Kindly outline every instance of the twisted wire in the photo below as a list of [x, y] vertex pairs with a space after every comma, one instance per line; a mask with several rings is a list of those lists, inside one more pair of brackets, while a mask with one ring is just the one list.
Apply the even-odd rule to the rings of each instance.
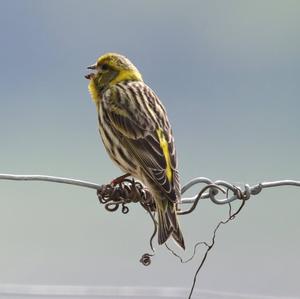
[[[211, 244], [204, 242], [195, 243], [193, 256], [185, 261], [177, 254], [165, 244], [168, 250], [183, 263], [190, 261], [195, 256], [198, 245], [205, 245], [207, 249], [196, 271], [188, 298], [192, 297], [198, 274], [207, 258], [209, 251], [214, 247], [216, 234], [220, 226], [227, 223], [234, 218], [242, 209], [245, 204], [251, 197], [260, 193], [263, 189], [284, 186], [293, 186], [300, 187], [300, 181], [291, 180], [287, 180], [268, 182], [264, 182], [251, 186], [247, 184], [240, 186], [235, 185], [223, 180], [212, 181], [211, 179], [203, 177], [199, 177], [193, 179], [183, 186], [181, 190], [182, 195], [191, 188], [196, 185], [202, 185], [197, 194], [192, 197], [182, 197], [178, 205], [191, 204], [190, 208], [184, 210], [178, 209], [178, 215], [185, 215], [193, 212], [201, 199], [209, 199], [215, 204], [220, 205], [229, 204], [229, 216], [226, 221], [220, 221], [214, 230]], [[157, 232], [157, 223], [154, 216], [155, 216], [156, 207], [154, 199], [148, 189], [139, 182], [132, 179], [125, 179], [117, 184], [98, 185], [90, 182], [66, 178], [38, 175], [22, 175], [0, 174], [0, 180], [44, 181], [68, 184], [89, 188], [97, 190], [97, 195], [100, 203], [104, 205], [105, 209], [110, 212], [114, 212], [121, 208], [121, 212], [126, 215], [129, 211], [128, 203], [140, 203], [143, 208], [148, 212], [154, 225], [154, 231], [150, 239], [150, 247], [153, 253], [146, 253], [142, 255], [140, 262], [147, 267], [151, 264], [151, 259], [155, 253], [153, 242], [155, 236]], [[241, 204], [237, 211], [233, 214], [231, 212], [231, 203], [236, 200], [242, 200]], [[221, 193], [226, 197], [218, 198], [217, 196]]]
[[[209, 199], [216, 204], [226, 204], [236, 200], [249, 199], [251, 196], [259, 194], [263, 189], [284, 186], [291, 186], [300, 187], [300, 181], [292, 180], [285, 180], [266, 182], [262, 182], [252, 186], [245, 184], [243, 187], [237, 186], [223, 180], [218, 180], [214, 181], [208, 178], [202, 177], [198, 177], [191, 180], [182, 187], [181, 191], [182, 195], [188, 190], [195, 185], [202, 184], [208, 185], [213, 184], [224, 188], [233, 194], [224, 198], [216, 198], [216, 197], [220, 190], [212, 186], [209, 190], [201, 195], [201, 199]], [[34, 181], [41, 181], [68, 184], [98, 190], [102, 190], [106, 185], [101, 185], [86, 181], [76, 179], [42, 175], [27, 175], [5, 174], [0, 174], [0, 180]], [[180, 204], [193, 204], [198, 197], [198, 193], [192, 197], [182, 197]], [[135, 202], [132, 200], [127, 200], [126, 196], [123, 199], [125, 205], [131, 202]], [[125, 192], [121, 194], [126, 195], [126, 191]], [[144, 186], [142, 189], [147, 190]]]

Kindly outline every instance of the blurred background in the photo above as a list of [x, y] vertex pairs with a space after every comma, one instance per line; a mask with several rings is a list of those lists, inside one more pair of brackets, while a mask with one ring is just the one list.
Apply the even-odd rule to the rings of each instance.
[[[298, 0], [206, 1], [79, 1], [73, 0], [33, 1], [1, 0], [0, 5], [0, 104], [0, 173], [29, 174], [43, 174], [88, 180], [99, 184], [108, 182], [122, 173], [108, 158], [98, 135], [96, 111], [87, 90], [86, 67], [95, 62], [98, 56], [109, 51], [122, 53], [131, 59], [143, 74], [145, 82], [153, 88], [166, 106], [173, 127], [179, 158], [182, 184], [197, 176], [226, 180], [236, 184], [254, 184], [264, 181], [287, 179], [300, 180], [299, 132], [300, 86], [300, 4]], [[72, 186], [40, 182], [20, 182], [0, 181], [0, 285], [61, 285], [98, 287], [112, 286], [150, 288], [167, 287], [181, 289], [180, 298], [185, 296], [191, 285], [193, 276], [203, 254], [202, 249], [191, 263], [182, 265], [163, 247], [159, 247], [150, 267], [145, 268], [138, 262], [142, 254], [149, 251], [149, 240], [153, 227], [151, 220], [140, 206], [130, 206], [130, 214], [108, 213], [98, 202], [95, 191]], [[221, 228], [215, 246], [198, 277], [196, 289], [217, 292], [257, 295], [300, 298], [299, 274], [300, 188], [284, 187], [264, 191], [258, 196], [252, 198], [235, 221]], [[187, 245], [185, 257], [190, 257], [195, 241], [210, 241], [214, 226], [227, 216], [228, 208], [216, 206], [204, 200], [192, 215], [182, 217], [181, 222]]]

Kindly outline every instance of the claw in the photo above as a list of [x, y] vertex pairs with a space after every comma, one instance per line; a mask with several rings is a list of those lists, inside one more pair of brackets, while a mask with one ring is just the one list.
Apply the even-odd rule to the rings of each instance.
[[129, 175], [131, 174], [127, 173], [123, 175], [118, 177], [113, 180], [112, 180], [110, 184], [113, 186], [115, 186], [123, 182], [126, 177], [131, 176]]

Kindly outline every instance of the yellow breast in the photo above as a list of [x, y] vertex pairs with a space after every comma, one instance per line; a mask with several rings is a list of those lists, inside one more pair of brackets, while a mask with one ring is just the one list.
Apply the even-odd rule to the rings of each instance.
[[88, 86], [88, 89], [90, 93], [93, 100], [97, 106], [98, 107], [101, 100], [101, 96], [96, 87], [96, 85], [94, 79], [91, 79]]

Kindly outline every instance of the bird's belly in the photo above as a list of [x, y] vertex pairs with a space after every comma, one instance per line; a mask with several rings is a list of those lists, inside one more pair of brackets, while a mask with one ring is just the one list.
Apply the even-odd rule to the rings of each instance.
[[130, 154], [121, 142], [121, 136], [111, 128], [109, 124], [104, 124], [99, 121], [99, 130], [102, 141], [107, 152], [111, 159], [120, 167], [122, 171], [126, 173], [130, 173], [131, 175], [135, 176], [137, 169], [135, 161], [134, 163], [134, 158]]

